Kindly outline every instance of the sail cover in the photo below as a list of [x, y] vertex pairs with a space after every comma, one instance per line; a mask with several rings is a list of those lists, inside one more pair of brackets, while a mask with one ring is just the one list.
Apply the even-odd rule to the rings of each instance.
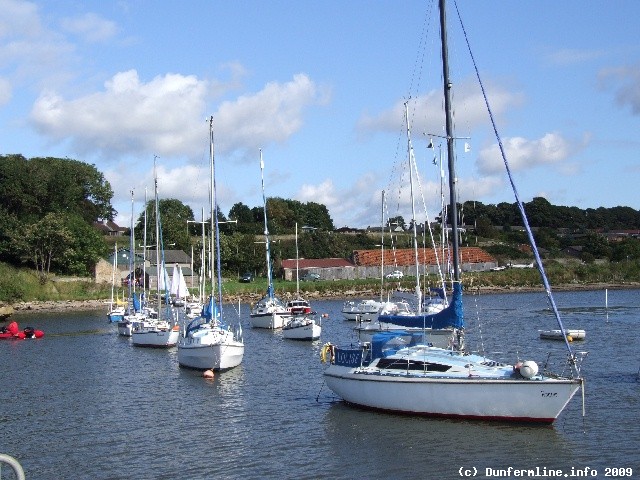
[[441, 311], [435, 314], [403, 315], [379, 315], [378, 319], [379, 321], [403, 327], [441, 329], [449, 327], [460, 328], [464, 328], [462, 297], [462, 285], [459, 283], [454, 283], [452, 297], [449, 305]]

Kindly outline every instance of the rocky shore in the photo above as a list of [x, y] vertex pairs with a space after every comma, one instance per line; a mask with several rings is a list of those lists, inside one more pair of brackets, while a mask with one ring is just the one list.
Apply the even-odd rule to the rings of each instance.
[[[102, 300], [86, 300], [76, 301], [72, 300], [58, 301], [40, 301], [20, 302], [12, 305], [0, 304], [0, 321], [14, 314], [26, 313], [36, 311], [54, 312], [65, 311], [98, 310], [108, 309], [109, 299]], [[321, 292], [304, 292], [304, 297], [313, 300], [321, 300], [325, 299], [346, 300], [356, 298], [374, 298], [378, 296], [380, 291], [366, 290], [353, 290]], [[640, 283], [634, 282], [620, 284], [603, 283], [597, 284], [569, 284], [552, 286], [552, 291], [574, 291], [630, 289], [640, 288]], [[504, 293], [518, 293], [543, 291], [542, 287], [516, 286], [493, 287], [466, 288], [468, 292], [483, 294]], [[225, 300], [231, 303], [243, 302], [253, 304], [262, 296], [257, 294], [244, 294], [246, 295], [229, 296]], [[286, 293], [279, 296], [285, 300], [294, 295], [293, 293]]]

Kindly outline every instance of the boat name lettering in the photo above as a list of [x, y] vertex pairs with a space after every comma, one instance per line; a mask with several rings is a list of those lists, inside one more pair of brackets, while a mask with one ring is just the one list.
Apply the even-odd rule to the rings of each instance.
[[557, 392], [547, 392], [541, 391], [541, 396], [544, 397], [555, 397], [557, 396]]

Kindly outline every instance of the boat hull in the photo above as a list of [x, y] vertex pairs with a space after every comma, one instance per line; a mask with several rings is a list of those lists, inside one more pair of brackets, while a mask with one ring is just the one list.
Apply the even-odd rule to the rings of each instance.
[[[542, 339], [563, 340], [563, 336], [561, 330], [557, 329], [558, 330], [546, 330], [540, 331], [540, 338]], [[571, 340], [584, 340], [586, 336], [585, 330], [566, 329], [565, 332], [567, 337], [571, 337]]]
[[559, 379], [529, 380], [458, 378], [426, 378], [426, 375], [406, 374], [376, 374], [338, 365], [331, 365], [324, 373], [326, 383], [330, 389], [348, 403], [371, 409], [429, 416], [524, 422], [552, 423], [581, 386], [580, 379]]
[[221, 344], [180, 344], [178, 350], [178, 361], [180, 366], [200, 370], [224, 370], [236, 367], [241, 364], [244, 353], [244, 345], [239, 342]]
[[300, 321], [294, 319], [282, 328], [283, 338], [295, 340], [311, 341], [319, 339], [321, 334], [321, 326], [312, 320]]
[[148, 329], [134, 330], [132, 334], [132, 341], [133, 345], [142, 347], [161, 348], [172, 347], [176, 345], [179, 337], [179, 328], [173, 328], [171, 329]]
[[270, 313], [252, 314], [250, 316], [250, 321], [252, 328], [275, 329], [279, 329], [284, 326], [285, 320], [286, 315], [274, 312], [268, 312]]

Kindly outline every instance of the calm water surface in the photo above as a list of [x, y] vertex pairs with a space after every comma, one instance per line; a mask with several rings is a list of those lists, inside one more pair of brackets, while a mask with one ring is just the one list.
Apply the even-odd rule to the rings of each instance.
[[[47, 336], [39, 340], [0, 342], [0, 451], [20, 459], [28, 479], [317, 479], [459, 478], [459, 467], [478, 469], [477, 478], [486, 478], [485, 468], [594, 468], [603, 479], [606, 467], [633, 467], [633, 477], [640, 476], [640, 380], [640, 290], [609, 291], [606, 309], [604, 291], [555, 294], [567, 328], [584, 328], [588, 339], [573, 344], [574, 349], [589, 352], [582, 369], [586, 379], [586, 418], [582, 418], [581, 396], [576, 396], [552, 427], [420, 418], [369, 412], [344, 405], [323, 384], [319, 351], [323, 342], [343, 343], [352, 339], [352, 323], [341, 319], [342, 301], [318, 301], [315, 308], [326, 315], [321, 340], [306, 344], [282, 339], [281, 333], [250, 329], [247, 304], [241, 307], [246, 349], [243, 365], [207, 381], [198, 372], [179, 368], [176, 349], [154, 350], [133, 347], [128, 339], [117, 336], [116, 327], [106, 322], [106, 311], [47, 314], [20, 314], [13, 317], [21, 325], [44, 329]], [[536, 360], [540, 364], [564, 356], [563, 343], [538, 339], [538, 328], [553, 328], [555, 321], [540, 294], [466, 296], [465, 312], [469, 347], [513, 364], [516, 358]]]

